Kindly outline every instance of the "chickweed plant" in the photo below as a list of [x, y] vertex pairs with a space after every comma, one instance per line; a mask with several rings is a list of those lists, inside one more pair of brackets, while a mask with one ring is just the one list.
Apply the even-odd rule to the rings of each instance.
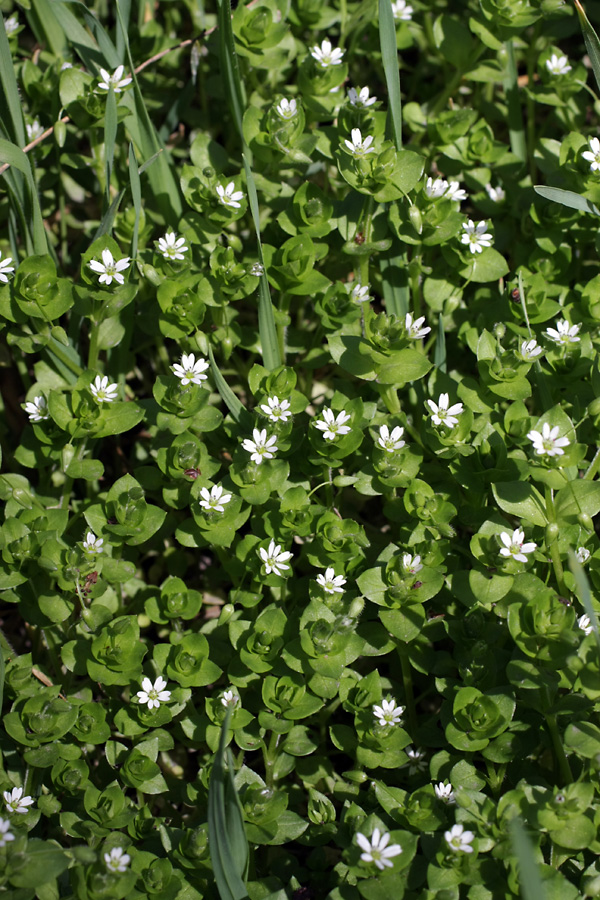
[[270, 0], [199, 2], [0, 0], [0, 334], [2, 437], [0, 560], [0, 895], [15, 900], [244, 900], [571, 900], [600, 897], [600, 546], [593, 518], [600, 512], [600, 42], [579, 0]]

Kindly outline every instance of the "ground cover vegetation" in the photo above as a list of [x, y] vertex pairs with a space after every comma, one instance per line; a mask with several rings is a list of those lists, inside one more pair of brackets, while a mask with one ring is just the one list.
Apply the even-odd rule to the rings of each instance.
[[154, 898], [158, 900], [459, 900], [569, 900], [600, 896], [600, 638], [597, 625], [600, 549], [593, 518], [600, 512], [600, 285], [598, 223], [600, 212], [600, 44], [593, 29], [600, 5], [528, 0], [255, 0], [231, 10], [228, 2], [2, 0], [0, 36], [0, 390], [1, 394], [0, 661], [0, 893], [16, 900]]

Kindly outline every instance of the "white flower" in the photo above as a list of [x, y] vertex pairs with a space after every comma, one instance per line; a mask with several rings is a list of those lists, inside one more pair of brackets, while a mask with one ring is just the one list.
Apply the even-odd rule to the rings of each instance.
[[568, 58], [565, 56], [558, 56], [554, 53], [545, 63], [547, 70], [554, 75], [564, 75], [573, 69], [568, 63]]
[[455, 797], [452, 786], [453, 785], [440, 782], [436, 785], [434, 785], [434, 789], [436, 797], [446, 803], [451, 804], [455, 803]]
[[259, 555], [265, 566], [267, 574], [273, 573], [279, 576], [282, 574], [280, 570], [286, 570], [291, 567], [286, 562], [292, 558], [292, 553], [288, 551], [282, 551], [281, 546], [275, 544], [274, 540], [271, 540], [267, 551], [263, 547], [259, 548]]
[[347, 434], [351, 431], [351, 427], [343, 424], [352, 418], [344, 411], [339, 412], [336, 418], [334, 412], [329, 408], [324, 408], [322, 412], [323, 420], [319, 420], [315, 421], [315, 425], [319, 430], [323, 431], [323, 437], [327, 440], [333, 440], [338, 436]]
[[392, 3], [392, 10], [394, 18], [398, 20], [410, 21], [414, 10], [405, 0], [395, 0]]
[[123, 873], [126, 871], [131, 859], [129, 855], [125, 853], [121, 847], [118, 847], [111, 849], [110, 853], [104, 853], [104, 858], [108, 871], [116, 873]]
[[291, 412], [289, 410], [290, 404], [288, 400], [279, 401], [277, 396], [267, 398], [267, 404], [261, 404], [261, 410], [271, 421], [281, 421], [285, 422], [291, 416]]
[[185, 237], [177, 238], [177, 234], [171, 231], [158, 239], [159, 249], [165, 259], [184, 260], [184, 254], [189, 249], [185, 244]]
[[16, 31], [19, 26], [19, 21], [17, 15], [12, 15], [6, 19], [4, 24], [7, 36], [15, 31]]
[[534, 542], [524, 543], [524, 531], [520, 529], [514, 529], [512, 536], [506, 532], [500, 533], [500, 540], [504, 545], [499, 552], [503, 557], [511, 557], [516, 560], [522, 562], [527, 562], [527, 554], [534, 552], [537, 546]]
[[420, 555], [413, 556], [408, 553], [403, 553], [402, 564], [403, 571], [407, 574], [416, 574], [423, 569], [423, 565], [421, 563], [421, 559]]
[[25, 411], [28, 415], [31, 422], [37, 422], [48, 419], [47, 403], [44, 396], [36, 396], [33, 401], [29, 401], [24, 404]]
[[402, 706], [397, 706], [394, 698], [382, 700], [381, 705], [373, 705], [373, 714], [375, 718], [381, 726], [398, 725], [406, 708]]
[[600, 170], [600, 140], [596, 137], [589, 138], [589, 150], [583, 152], [582, 157], [590, 162], [590, 167], [591, 171], [595, 171]]
[[61, 64], [61, 68], [60, 70], [61, 72], [71, 68], [73, 68], [73, 64], [68, 61], [66, 61]]
[[348, 91], [348, 98], [351, 105], [356, 108], [365, 109], [376, 103], [378, 97], [369, 97], [369, 87], [364, 87], [359, 89], [351, 88]]
[[350, 291], [350, 299], [356, 303], [362, 303], [370, 300], [371, 298], [369, 293], [370, 285], [363, 285], [356, 283]]
[[404, 447], [406, 442], [401, 439], [404, 431], [403, 427], [399, 426], [394, 427], [391, 433], [388, 426], [385, 424], [379, 428], [379, 437], [377, 442], [380, 447], [388, 453], [392, 453], [399, 450]]
[[10, 825], [10, 821], [0, 818], [0, 848], [4, 847], [8, 842], [15, 840], [14, 835], [9, 831]]
[[325, 592], [330, 594], [339, 593], [343, 593], [344, 590], [342, 586], [346, 583], [346, 579], [340, 575], [335, 575], [335, 571], [333, 567], [328, 567], [325, 572], [325, 574], [319, 574], [316, 579], [317, 583], [322, 587]]
[[184, 355], [183, 353], [180, 364], [175, 364], [171, 367], [175, 376], [181, 380], [182, 387], [190, 383], [199, 385], [208, 377], [204, 372], [210, 368], [209, 364], [204, 358], [200, 357], [196, 360], [195, 354]]
[[231, 494], [223, 493], [224, 488], [220, 485], [214, 485], [209, 493], [206, 487], [201, 488], [200, 493], [203, 499], [199, 501], [201, 507], [209, 511], [224, 512], [224, 508], [223, 504], [230, 502], [232, 498]]
[[495, 188], [488, 184], [487, 183], [486, 188], [488, 195], [492, 201], [498, 203], [502, 202], [505, 198], [505, 192], [502, 187], [499, 186]]
[[581, 325], [577, 324], [570, 326], [566, 320], [556, 320], [556, 329], [548, 328], [545, 333], [551, 340], [558, 344], [565, 346], [568, 344], [580, 341], [578, 335]]
[[37, 118], [31, 123], [27, 123], [26, 126], [27, 137], [29, 142], [33, 141], [37, 138], [43, 133], [45, 129], [40, 123]]
[[468, 195], [464, 189], [460, 187], [460, 183], [456, 181], [449, 181], [448, 188], [446, 194], [447, 198], [457, 201], [461, 201], [466, 200]]
[[149, 709], [158, 708], [161, 702], [166, 702], [170, 700], [171, 692], [166, 689], [167, 683], [162, 676], [158, 676], [153, 686], [151, 679], [146, 676], [142, 681], [142, 690], [137, 692], [137, 696], [141, 705], [146, 703]]
[[457, 416], [463, 412], [463, 404], [459, 402], [449, 407], [449, 396], [446, 392], [439, 395], [438, 404], [428, 398], [427, 403], [430, 408], [432, 422], [437, 426], [443, 425], [452, 428], [459, 422]]
[[586, 636], [592, 633], [594, 629], [590, 619], [588, 615], [584, 614], [577, 619], [577, 623], [579, 627], [584, 633]]
[[239, 697], [235, 691], [231, 690], [226, 690], [223, 694], [220, 700], [221, 704], [226, 708], [230, 707], [235, 708], [239, 701]]
[[107, 376], [100, 376], [98, 375], [90, 386], [90, 390], [94, 398], [99, 403], [112, 402], [116, 399], [118, 386], [115, 382], [109, 384]]
[[128, 268], [130, 263], [130, 258], [123, 258], [115, 261], [109, 248], [102, 251], [102, 264], [96, 260], [91, 260], [89, 265], [92, 270], [99, 275], [99, 282], [107, 285], [111, 284], [113, 279], [119, 284], [124, 284], [124, 277], [120, 273]]
[[124, 65], [119, 65], [112, 75], [106, 70], [102, 68], [100, 70], [102, 80], [97, 84], [99, 89], [108, 91], [111, 84], [115, 93], [119, 93], [132, 82], [132, 78], [129, 76], [123, 78], [124, 72]]
[[525, 361], [532, 361], [543, 353], [543, 348], [538, 345], [536, 340], [532, 339], [531, 340], [522, 342], [520, 350], [521, 358]]
[[536, 454], [541, 456], [546, 455], [550, 457], [563, 455], [565, 451], [561, 448], [568, 446], [570, 442], [568, 438], [564, 437], [558, 437], [559, 431], [559, 426], [550, 427], [548, 423], [543, 423], [542, 429], [542, 433], [532, 430], [526, 436], [533, 442], [533, 448]]
[[417, 340], [423, 338], [431, 331], [430, 327], [421, 328], [425, 321], [425, 317], [420, 317], [413, 321], [411, 313], [406, 313], [405, 320], [405, 327], [407, 335], [410, 339]]
[[311, 50], [311, 55], [317, 62], [320, 67], [325, 68], [332, 66], [341, 64], [344, 54], [344, 50], [337, 48], [333, 49], [330, 40], [324, 39], [320, 47], [315, 45]]
[[8, 813], [26, 814], [28, 811], [27, 807], [31, 806], [34, 802], [34, 799], [30, 796], [23, 796], [23, 789], [15, 787], [11, 792], [7, 791], [3, 792], [4, 799]]
[[216, 190], [219, 200], [224, 206], [235, 209], [239, 209], [241, 205], [240, 201], [243, 199], [244, 195], [242, 191], [235, 191], [235, 185], [233, 181], [230, 181], [225, 188], [220, 184], [216, 185]]
[[247, 438], [242, 441], [242, 448], [251, 453], [251, 460], [259, 465], [264, 459], [272, 459], [278, 448], [276, 443], [277, 439], [276, 436], [267, 437], [267, 433], [266, 429], [259, 430], [254, 428], [253, 433], [253, 441]]
[[293, 97], [290, 101], [284, 97], [276, 107], [277, 114], [284, 120], [291, 120], [297, 113], [297, 101]]
[[388, 846], [390, 838], [390, 834], [386, 832], [382, 834], [378, 828], [374, 828], [370, 841], [366, 836], [361, 833], [355, 835], [357, 843], [363, 851], [360, 858], [366, 862], [374, 862], [376, 867], [382, 871], [387, 867], [393, 867], [392, 858], [402, 853], [401, 845], [395, 844]]
[[7, 274], [14, 272], [14, 267], [10, 266], [11, 261], [12, 263], [12, 258], [6, 258], [2, 261], [0, 253], [0, 283], [7, 283], [8, 279]]
[[360, 129], [354, 128], [351, 132], [351, 140], [345, 139], [344, 143], [354, 158], [363, 158], [368, 154], [375, 151], [375, 148], [371, 146], [374, 138], [370, 135], [363, 139]]
[[473, 832], [465, 830], [463, 824], [454, 824], [450, 830], [445, 832], [444, 835], [446, 841], [453, 852], [462, 852], [469, 853], [473, 852], [473, 848], [471, 844], [475, 836]]
[[405, 752], [408, 757], [408, 769], [410, 775], [414, 775], [418, 772], [422, 772], [427, 768], [427, 764], [425, 751], [417, 748], [409, 747], [405, 748]]
[[261, 263], [257, 262], [252, 265], [250, 270], [250, 274], [254, 276], [259, 277], [264, 274], [264, 267]]
[[431, 176], [426, 179], [425, 192], [431, 199], [437, 199], [445, 194], [448, 188], [448, 182], [441, 178], [437, 178], [434, 180]]
[[468, 245], [471, 253], [481, 253], [484, 248], [491, 247], [493, 240], [492, 235], [486, 232], [486, 221], [479, 221], [476, 226], [473, 221], [469, 219], [467, 223], [463, 223], [462, 226], [465, 232], [461, 237], [461, 243]]
[[84, 552], [91, 555], [101, 553], [103, 552], [103, 547], [104, 539], [97, 537], [92, 531], [88, 531], [83, 542], [83, 546]]
[[577, 549], [576, 555], [578, 560], [582, 565], [586, 563], [589, 559], [591, 555], [590, 551], [586, 548], [582, 546]]

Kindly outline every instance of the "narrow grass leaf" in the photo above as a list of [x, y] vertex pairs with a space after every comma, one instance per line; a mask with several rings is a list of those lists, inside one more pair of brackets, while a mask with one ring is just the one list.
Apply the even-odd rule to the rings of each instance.
[[209, 345], [208, 350], [208, 354], [212, 372], [218, 392], [222, 398], [235, 422], [238, 424], [245, 411], [244, 406], [228, 385], [218, 367], [215, 361], [211, 346]]
[[4, 648], [0, 642], [0, 715], [2, 709], [5, 678], [5, 669]]
[[104, 235], [111, 233], [115, 218], [125, 193], [123, 188], [114, 198], [112, 202], [104, 214], [101, 221], [92, 238], [92, 242]]
[[446, 363], [447, 359], [446, 352], [445, 333], [442, 314], [440, 313], [438, 320], [437, 338], [436, 340], [434, 356], [434, 365], [443, 373], [447, 372]]
[[272, 370], [282, 365], [281, 355], [275, 322], [274, 311], [263, 257], [260, 230], [259, 210], [257, 193], [255, 184], [248, 160], [244, 153], [243, 158], [247, 184], [249, 204], [256, 233], [258, 257], [263, 269], [259, 282], [259, 295], [258, 314], [259, 334], [264, 365], [267, 369]]
[[569, 550], [569, 566], [576, 582], [578, 595], [590, 620], [593, 630], [594, 637], [600, 654], [600, 634], [597, 614], [593, 605], [591, 595], [589, 584], [586, 574], [581, 564], [572, 550]]
[[403, 319], [409, 310], [409, 301], [410, 297], [407, 274], [407, 260], [406, 253], [399, 253], [389, 257], [382, 254], [379, 258], [379, 264], [382, 280], [383, 295], [387, 313]]
[[0, 33], [0, 127], [6, 136], [14, 143], [20, 147], [25, 146], [25, 130], [21, 100], [15, 75], [10, 48], [4, 24], [4, 19], [1, 15], [2, 25]]
[[[125, 54], [125, 47], [122, 30], [117, 27], [116, 34], [116, 54], [120, 65], [123, 62]], [[131, 0], [120, 0], [121, 12], [124, 24], [127, 30], [129, 30], [131, 15]]]
[[121, 59], [113, 42], [99, 20], [86, 5], [78, 0], [53, 0], [54, 3], [58, 2], [67, 3], [74, 6], [82, 13], [86, 24], [94, 36], [104, 59], [105, 64], [112, 70], [116, 69], [120, 63]]
[[582, 5], [579, 0], [575, 0], [575, 4], [579, 18], [582, 31], [590, 60], [598, 88], [600, 89], [600, 40], [596, 32], [589, 21]]
[[131, 256], [134, 260], [137, 255], [139, 228], [141, 209], [141, 190], [140, 173], [134, 151], [133, 144], [130, 142], [128, 161], [130, 185], [135, 214], [134, 228], [133, 232], [131, 250]]
[[379, 0], [379, 34], [381, 53], [388, 94], [388, 116], [386, 126], [386, 132], [393, 141], [398, 151], [402, 150], [402, 108], [398, 56], [396, 40], [396, 29], [392, 9], [391, 0]]
[[30, 12], [29, 19], [40, 43], [47, 46], [57, 57], [64, 57], [68, 44], [68, 40], [63, 28], [53, 15], [50, 0], [33, 0]]
[[527, 150], [523, 117], [521, 103], [520, 90], [518, 84], [518, 75], [514, 52], [514, 45], [512, 39], [505, 42], [506, 60], [506, 67], [503, 82], [507, 102], [509, 135], [511, 149], [517, 158], [524, 162], [527, 158]]
[[232, 13], [230, 0], [217, 0], [218, 8], [219, 53], [222, 77], [225, 83], [227, 97], [236, 129], [243, 143], [243, 129], [242, 124], [244, 110], [246, 106], [246, 99], [244, 86], [240, 74], [237, 56], [235, 48], [231, 17]]
[[580, 211], [598, 216], [600, 216], [600, 210], [591, 201], [575, 192], [558, 188], [539, 185], [534, 185], [535, 192], [540, 196], [546, 199]]
[[531, 842], [520, 819], [516, 817], [510, 821], [510, 833], [513, 852], [517, 859], [519, 866], [519, 879], [522, 892], [523, 900], [546, 900], [547, 895], [538, 867], [534, 858], [533, 849]]
[[[30, 236], [34, 255], [44, 255], [49, 251], [37, 192], [37, 188], [33, 174], [31, 162], [26, 154], [18, 147], [5, 140], [0, 140], [0, 164], [7, 163], [16, 169], [24, 175], [27, 187], [26, 196], [26, 208], [18, 211], [23, 215]], [[6, 183], [11, 183], [9, 178]]]
[[62, 0], [53, 0], [48, 5], [48, 15], [54, 17], [67, 36], [69, 45], [73, 48], [88, 70], [97, 71], [106, 64], [104, 57], [92, 35], [84, 28], [76, 17]]
[[114, 160], [114, 154], [117, 132], [117, 107], [115, 94], [113, 86], [109, 84], [109, 90], [106, 97], [105, 120], [104, 136], [105, 144], [106, 170], [106, 191], [105, 196], [107, 208], [110, 204], [110, 190]]
[[[239, 829], [244, 829], [239, 800], [237, 805], [226, 799], [227, 783], [231, 778], [230, 792], [234, 788], [232, 772], [227, 776], [225, 772], [225, 746], [232, 710], [228, 708], [222, 727], [219, 747], [215, 756], [209, 784], [208, 811], [209, 848], [216, 884], [221, 900], [246, 900], [248, 895], [242, 878], [246, 870], [248, 849], [244, 834], [244, 853], [240, 856], [235, 855], [231, 839], [232, 816], [236, 821], [234, 828], [238, 833], [235, 839], [238, 850]], [[230, 752], [227, 759], [232, 762]]]

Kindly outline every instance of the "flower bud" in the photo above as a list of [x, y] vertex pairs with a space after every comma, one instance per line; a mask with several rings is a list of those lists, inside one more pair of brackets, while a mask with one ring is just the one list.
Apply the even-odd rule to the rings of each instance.
[[409, 218], [412, 225], [416, 233], [420, 235], [422, 232], [423, 227], [422, 218], [421, 212], [417, 206], [413, 204], [409, 209]]

